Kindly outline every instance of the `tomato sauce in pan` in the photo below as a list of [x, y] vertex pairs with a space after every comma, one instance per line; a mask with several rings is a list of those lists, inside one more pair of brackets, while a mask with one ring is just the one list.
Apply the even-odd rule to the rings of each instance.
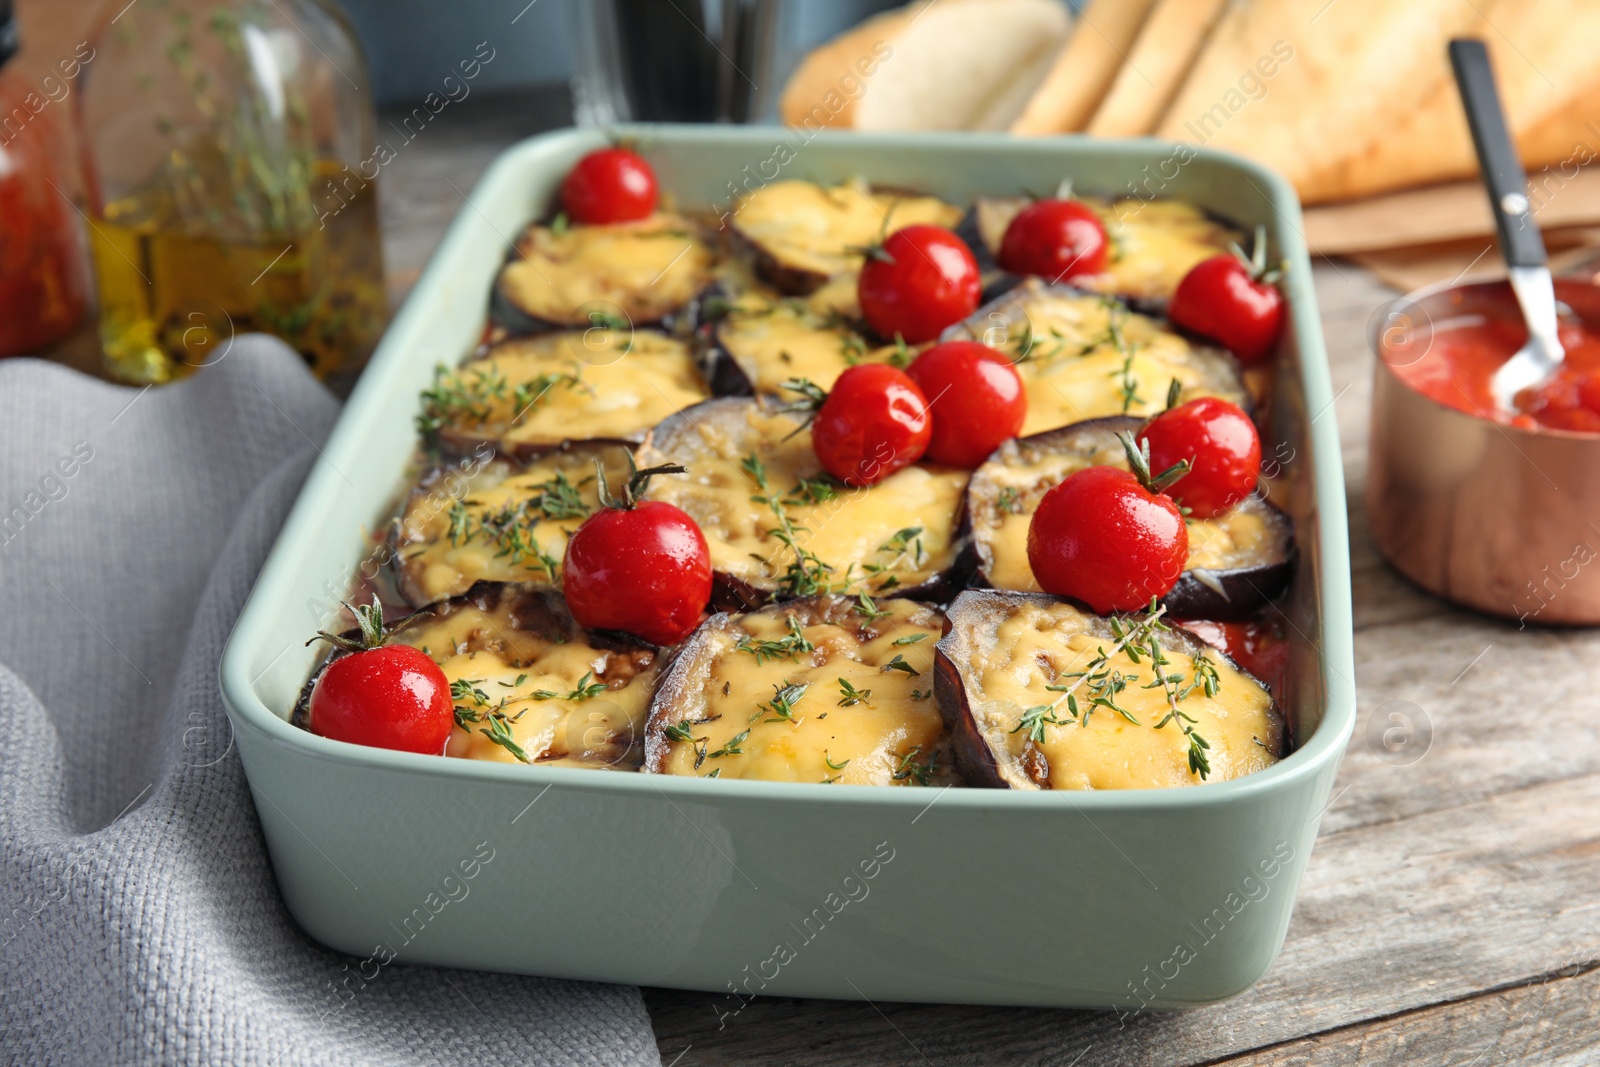
[[1489, 387], [1492, 374], [1522, 346], [1528, 334], [1520, 319], [1473, 315], [1434, 324], [1425, 354], [1408, 364], [1397, 354], [1385, 357], [1397, 377], [1423, 395], [1459, 411], [1529, 430], [1545, 428], [1600, 434], [1600, 331], [1565, 317], [1559, 325], [1559, 338], [1566, 352], [1565, 361], [1554, 378], [1517, 396], [1515, 416], [1498, 412]]

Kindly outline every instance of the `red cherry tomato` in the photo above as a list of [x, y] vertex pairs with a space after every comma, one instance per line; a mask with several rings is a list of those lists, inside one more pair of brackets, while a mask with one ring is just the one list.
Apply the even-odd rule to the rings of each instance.
[[926, 456], [934, 462], [967, 469], [976, 468], [1003, 442], [1019, 433], [1027, 412], [1027, 399], [1021, 379], [1010, 360], [995, 350], [975, 341], [950, 341], [923, 351], [906, 370], [927, 399], [934, 423]]
[[1255, 364], [1267, 357], [1276, 344], [1284, 322], [1284, 303], [1282, 295], [1275, 286], [1252, 277], [1250, 266], [1231, 253], [1212, 257], [1194, 266], [1180, 282], [1169, 305], [1168, 316], [1173, 323], [1224, 345], [1245, 365]]
[[585, 628], [623, 631], [660, 646], [673, 645], [685, 639], [701, 621], [711, 593], [712, 573], [707, 542], [698, 524], [680, 508], [661, 501], [646, 501], [631, 507], [604, 507], [589, 517], [570, 537], [565, 554], [563, 588], [573, 618]]
[[1109, 241], [1104, 224], [1096, 212], [1081, 201], [1066, 199], [1042, 199], [1032, 203], [1016, 215], [1006, 229], [997, 258], [1002, 269], [1014, 274], [1037, 275], [1054, 282], [1101, 271], [1107, 258]]
[[563, 209], [572, 221], [582, 224], [608, 224], [641, 220], [653, 214], [658, 201], [658, 188], [653, 168], [641, 157], [628, 149], [608, 148], [591, 152], [580, 159], [564, 179], [561, 191]]
[[885, 364], [862, 364], [843, 371], [817, 412], [812, 427], [813, 449], [819, 461], [828, 472], [846, 484], [857, 487], [872, 485], [922, 458], [929, 444], [933, 426], [924, 394], [907, 374]]
[[1167, 488], [1167, 493], [1190, 510], [1191, 517], [1206, 519], [1222, 514], [1254, 491], [1259, 477], [1261, 456], [1260, 439], [1252, 419], [1239, 407], [1222, 399], [1206, 397], [1183, 403], [1153, 418], [1139, 434], [1139, 439], [1149, 443], [1151, 471], [1157, 474], [1184, 460], [1190, 460], [1191, 470]]
[[312, 732], [328, 738], [375, 747], [428, 754], [441, 755], [454, 723], [453, 706], [448, 680], [438, 665], [421, 650], [405, 645], [388, 645], [351, 653], [331, 662], [316, 681], [309, 703], [309, 727]]
[[880, 251], [867, 258], [858, 278], [858, 301], [869, 327], [886, 339], [898, 335], [910, 345], [933, 340], [947, 327], [970, 315], [978, 306], [981, 291], [980, 272], [974, 256], [965, 242], [950, 230], [930, 225], [912, 225], [892, 233], [884, 242]]
[[1031, 521], [1028, 536], [1028, 557], [1035, 576], [1044, 591], [1082, 601], [1098, 614], [1135, 611], [1147, 607], [1152, 597], [1166, 596], [1180, 577], [1189, 551], [1185, 522], [1175, 503], [1163, 495], [1150, 494], [1132, 473], [1115, 467], [1098, 466], [1076, 471], [1044, 496]]

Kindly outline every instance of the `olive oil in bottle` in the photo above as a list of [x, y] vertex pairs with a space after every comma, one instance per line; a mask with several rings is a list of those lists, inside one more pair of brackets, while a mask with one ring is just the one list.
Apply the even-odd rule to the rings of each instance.
[[85, 187], [107, 370], [116, 378], [139, 384], [174, 380], [229, 357], [236, 336], [252, 330], [274, 334], [299, 351], [315, 374], [346, 386], [359, 370], [387, 319], [374, 169], [362, 171], [375, 139], [364, 65], [352, 32], [336, 9], [320, 0], [146, 0], [134, 6], [112, 0], [92, 41], [96, 57], [76, 104], [84, 141]]

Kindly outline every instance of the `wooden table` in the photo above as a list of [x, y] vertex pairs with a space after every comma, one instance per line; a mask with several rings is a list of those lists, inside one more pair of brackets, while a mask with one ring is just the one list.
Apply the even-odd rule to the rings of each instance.
[[[1518, 626], [1452, 609], [1409, 586], [1379, 559], [1368, 532], [1362, 499], [1372, 362], [1365, 343], [1368, 318], [1391, 293], [1358, 267], [1322, 260], [1315, 272], [1331, 363], [1351, 515], [1359, 719], [1303, 885], [1282, 956], [1262, 982], [1230, 1003], [1180, 1014], [1135, 1016], [1122, 1029], [1114, 1013], [758, 998], [720, 1030], [714, 995], [645, 990], [664, 1064], [865, 1065], [1004, 1064], [1325, 1065], [1405, 1063], [1486, 1067], [1497, 1064], [1590, 1064], [1600, 1056], [1600, 633]], [[509, 143], [562, 119], [563, 100], [548, 97], [470, 102], [405, 148], [380, 178], [393, 295], [408, 288], [463, 198], [493, 154]], [[1382, 743], [1397, 711], [1413, 720], [1410, 741], [1393, 753]]]

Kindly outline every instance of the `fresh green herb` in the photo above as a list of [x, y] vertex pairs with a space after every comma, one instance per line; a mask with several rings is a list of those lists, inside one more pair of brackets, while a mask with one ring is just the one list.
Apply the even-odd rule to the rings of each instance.
[[512, 682], [508, 682], [500, 681], [495, 684], [505, 688], [517, 688], [524, 684], [529, 676], [525, 672], [518, 675], [516, 679]]
[[920, 672], [907, 663], [902, 654], [896, 654], [888, 663], [883, 665], [880, 669], [885, 672], [892, 671], [900, 671], [912, 677], [920, 676]]
[[818, 505], [840, 496], [840, 483], [825, 474], [815, 479], [801, 478], [795, 487], [783, 501], [784, 505]]
[[1180, 701], [1184, 700], [1197, 688], [1201, 688], [1207, 698], [1214, 698], [1220, 690], [1221, 680], [1216, 668], [1206, 653], [1202, 651], [1196, 654], [1193, 659], [1193, 667], [1194, 673], [1189, 685], [1179, 690], [1178, 697]]
[[588, 517], [592, 509], [584, 500], [579, 487], [591, 480], [587, 477], [575, 485], [561, 472], [556, 472], [550, 480], [535, 487], [538, 494], [529, 500], [548, 518], [558, 520]]
[[527, 381], [516, 384], [512, 389], [512, 413], [509, 421], [512, 426], [520, 424], [530, 410], [537, 406], [550, 391], [559, 385], [564, 385], [573, 390], [582, 391], [592, 394], [592, 390], [582, 381], [579, 369], [575, 364], [572, 370], [544, 372]]
[[485, 680], [464, 678], [451, 682], [450, 691], [452, 700], [465, 702], [470, 701], [474, 706], [483, 707], [489, 705], [489, 699], [486, 692], [476, 687]]
[[877, 619], [891, 615], [893, 611], [877, 608], [875, 602], [863, 592], [858, 594], [854, 610], [870, 623]]
[[478, 731], [495, 744], [503, 748], [521, 762], [526, 763], [530, 761], [524, 749], [515, 741], [510, 729], [511, 725], [521, 714], [514, 717], [507, 716], [503, 711], [494, 710], [487, 713], [487, 726]]
[[922, 632], [899, 638], [891, 643], [896, 646], [904, 646], [916, 644], [926, 639], [930, 634]]
[[759, 706], [761, 711], [770, 712], [773, 717], [765, 719], [766, 723], [787, 722], [797, 725], [803, 720], [795, 717], [794, 707], [809, 689], [810, 683], [802, 683], [794, 684], [785, 682], [781, 685], [775, 685], [775, 695], [772, 700]]
[[913, 690], [911, 694], [911, 699], [915, 701], [925, 701], [929, 699], [933, 696], [933, 691], [931, 688], [928, 690]]
[[600, 310], [593, 310], [588, 313], [588, 321], [592, 327], [614, 330], [630, 330], [633, 324], [624, 316], [613, 314]]
[[916, 757], [922, 754], [922, 748], [919, 744], [900, 757], [896, 767], [891, 777], [898, 781], [910, 779], [918, 785], [924, 786], [929, 784], [937, 770], [937, 754], [930, 754], [926, 762], [918, 763]]
[[825, 749], [824, 757], [827, 767], [832, 770], [841, 770], [847, 767], [851, 761], [851, 758], [839, 763], [833, 762]]
[[573, 690], [564, 693], [550, 690], [537, 690], [532, 695], [532, 699], [541, 701], [553, 699], [560, 699], [575, 702], [583, 702], [606, 691], [608, 687], [605, 683], [597, 681], [591, 682], [592, 672], [585, 672]]
[[452, 546], [459, 546], [471, 538], [473, 533], [472, 527], [473, 517], [462, 500], [452, 500], [447, 511], [447, 536]]
[[1024, 510], [1019, 491], [1013, 487], [1003, 487], [999, 492], [996, 503], [999, 510], [1006, 513], [1017, 515], [1022, 514]]
[[[720, 758], [727, 755], [744, 754], [741, 745], [748, 738], [750, 731], [747, 729], [731, 737], [721, 748], [708, 754], [710, 758]], [[700, 765], [698, 759], [696, 765]]]
[[563, 235], [569, 230], [569, 220], [566, 212], [559, 212], [550, 223], [550, 231], [556, 235]]
[[697, 740], [693, 735], [693, 728], [694, 724], [688, 721], [680, 721], [664, 728], [663, 733], [669, 740], [688, 743], [693, 743]]
[[705, 776], [707, 779], [720, 777], [721, 772], [721, 768], [719, 767], [714, 769]]
[[1009, 731], [1010, 733], [1025, 732], [1030, 740], [1037, 744], [1041, 744], [1046, 740], [1045, 725], [1067, 726], [1071, 720], [1064, 720], [1057, 717], [1055, 703], [1032, 706], [1025, 710], [1018, 724]]
[[740, 639], [734, 649], [754, 655], [758, 666], [767, 660], [785, 658], [795, 661], [801, 653], [813, 651], [815, 646], [804, 635], [803, 629], [796, 616], [790, 614], [786, 617], [788, 636], [773, 640], [755, 640], [747, 636]]
[[446, 426], [457, 423], [478, 425], [488, 420], [493, 412], [492, 402], [504, 398], [507, 386], [505, 378], [492, 366], [459, 373], [451, 371], [444, 363], [435, 366], [433, 383], [421, 392], [421, 410], [416, 420], [419, 433], [431, 442], [436, 440], [438, 432]]
[[752, 502], [766, 505], [772, 512], [778, 524], [766, 533], [794, 552], [794, 559], [787, 567], [780, 581], [780, 589], [790, 596], [807, 596], [830, 591], [826, 577], [834, 569], [814, 554], [800, 546], [797, 533], [805, 528], [793, 522], [788, 515], [782, 500], [770, 487], [766, 466], [753, 452], [741, 460], [741, 468], [756, 484], [761, 493], [750, 497]]
[[1122, 413], [1127, 414], [1134, 404], [1143, 402], [1137, 393], [1138, 381], [1133, 372], [1133, 362], [1137, 348], [1127, 341], [1122, 328], [1122, 320], [1119, 316], [1127, 314], [1120, 304], [1108, 303], [1108, 321], [1107, 332], [1109, 341], [1115, 348], [1122, 360], [1120, 368], [1112, 373], [1120, 378]]
[[870, 704], [872, 689], [858, 689], [841, 676], [838, 681], [841, 698], [838, 702], [838, 706], [843, 707], [853, 706], [857, 704]]

